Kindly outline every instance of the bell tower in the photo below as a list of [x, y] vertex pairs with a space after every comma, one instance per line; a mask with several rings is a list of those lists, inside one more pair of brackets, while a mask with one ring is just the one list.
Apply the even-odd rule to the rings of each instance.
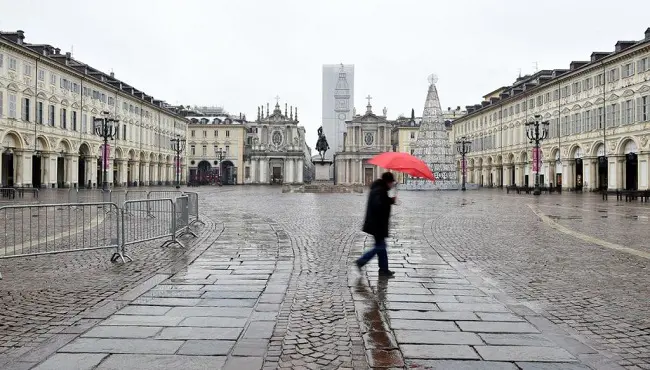
[[350, 91], [347, 80], [347, 74], [342, 63], [338, 75], [338, 80], [336, 85], [334, 97], [335, 97], [335, 106], [336, 118], [344, 123], [347, 118], [350, 111], [350, 106], [349, 102], [350, 98]]

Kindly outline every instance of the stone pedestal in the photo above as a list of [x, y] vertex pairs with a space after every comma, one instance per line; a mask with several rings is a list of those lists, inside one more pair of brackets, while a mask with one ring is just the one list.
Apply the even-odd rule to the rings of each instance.
[[324, 159], [326, 160], [318, 160], [314, 161], [315, 173], [315, 181], [330, 181], [330, 173], [331, 173], [330, 169], [332, 165], [332, 160]]

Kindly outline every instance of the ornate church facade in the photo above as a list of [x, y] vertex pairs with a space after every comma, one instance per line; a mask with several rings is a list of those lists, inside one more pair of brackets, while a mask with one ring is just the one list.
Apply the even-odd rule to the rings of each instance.
[[304, 174], [305, 162], [311, 159], [306, 157], [305, 128], [298, 125], [298, 109], [292, 107], [288, 112], [286, 104], [283, 114], [278, 101], [273, 112], [269, 114], [269, 104], [266, 108], [266, 117], [264, 113], [264, 107], [258, 107], [258, 115], [256, 120], [249, 129], [253, 136], [246, 154], [249, 164], [246, 168], [245, 183], [252, 184], [301, 184], [304, 180]]
[[336, 154], [335, 159], [336, 182], [340, 184], [358, 184], [369, 185], [381, 175], [382, 170], [376, 166], [368, 163], [368, 160], [379, 153], [391, 151], [391, 131], [393, 123], [386, 119], [386, 108], [382, 116], [374, 115], [370, 101], [371, 97], [368, 97], [367, 109], [364, 115], [357, 115], [351, 120], [346, 122], [347, 130], [344, 137], [343, 151]]

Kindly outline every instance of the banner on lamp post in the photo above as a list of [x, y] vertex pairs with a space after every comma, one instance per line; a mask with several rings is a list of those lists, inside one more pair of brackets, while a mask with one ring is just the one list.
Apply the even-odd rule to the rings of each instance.
[[468, 161], [464, 158], [463, 157], [461, 164], [462, 162], [462, 174], [466, 174], [467, 162]]
[[533, 172], [539, 172], [540, 169], [542, 164], [542, 152], [541, 148], [533, 148], [532, 155], [532, 159], [533, 163], [532, 164], [532, 168]]
[[177, 175], [181, 173], [181, 160], [178, 158], [175, 159], [175, 163], [176, 173]]

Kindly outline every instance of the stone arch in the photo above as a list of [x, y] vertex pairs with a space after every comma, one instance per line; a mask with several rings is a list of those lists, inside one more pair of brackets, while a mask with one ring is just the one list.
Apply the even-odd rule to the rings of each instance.
[[156, 157], [154, 153], [153, 152], [149, 154], [149, 162], [151, 163], [155, 163], [156, 161]]
[[513, 164], [515, 159], [515, 155], [513, 153], [509, 153], [507, 156], [508, 159], [508, 163]]
[[3, 149], [21, 149], [25, 147], [24, 140], [18, 132], [14, 131], [8, 131], [4, 136], [1, 142]]
[[527, 151], [521, 151], [519, 155], [519, 161], [523, 163], [527, 162], [528, 158], [528, 154]]
[[497, 155], [496, 159], [496, 163], [497, 165], [501, 165], [503, 163], [503, 159], [502, 155], [498, 154], [500, 155]]
[[39, 135], [36, 140], [36, 150], [44, 152], [47, 152], [51, 150], [51, 147], [49, 141], [45, 136], [41, 135]]
[[83, 156], [90, 156], [92, 152], [90, 145], [86, 142], [82, 142], [79, 147], [79, 154]]
[[625, 155], [631, 153], [637, 154], [640, 146], [636, 139], [633, 137], [625, 137], [620, 140], [617, 146], [616, 153], [621, 155]]
[[69, 140], [64, 138], [59, 141], [55, 149], [56, 152], [60, 154], [62, 153], [66, 154], [72, 153], [72, 146]]
[[140, 160], [141, 162], [145, 162], [147, 157], [147, 156], [143, 150], [141, 153], [140, 151]]
[[167, 155], [166, 158], [165, 163], [170, 164], [174, 163], [173, 162], [172, 157], [171, 155]]
[[123, 149], [121, 147], [117, 147], [115, 150], [115, 159], [123, 159], [124, 157]]
[[589, 152], [591, 156], [596, 156], [596, 157], [600, 156], [604, 156], [606, 155], [603, 141], [596, 141], [592, 146]]
[[130, 149], [128, 152], [128, 159], [133, 161], [136, 160], [137, 156], [135, 151], [134, 149]]
[[470, 158], [468, 161], [468, 166], [472, 168], [475, 166], [475, 160], [474, 158]]
[[585, 156], [585, 152], [582, 147], [578, 144], [574, 144], [569, 148], [568, 153], [568, 158], [571, 159], [582, 158]]
[[484, 158], [480, 157], [478, 159], [478, 167], [482, 167], [483, 165], [483, 159]]
[[163, 154], [159, 154], [158, 157], [158, 163], [164, 163], [164, 156]]

